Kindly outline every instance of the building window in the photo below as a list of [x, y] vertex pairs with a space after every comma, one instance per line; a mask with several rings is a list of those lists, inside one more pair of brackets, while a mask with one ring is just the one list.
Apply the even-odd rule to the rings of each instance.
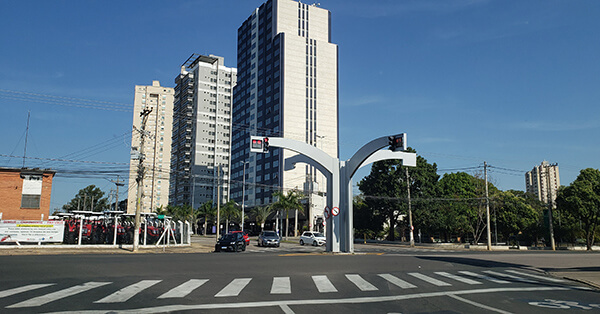
[[41, 195], [29, 195], [23, 194], [22, 197], [21, 208], [37, 209], [41, 207], [40, 206]]

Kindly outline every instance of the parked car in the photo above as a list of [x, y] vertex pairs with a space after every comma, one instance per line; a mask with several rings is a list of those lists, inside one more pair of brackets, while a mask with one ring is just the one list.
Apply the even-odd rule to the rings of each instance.
[[246, 242], [246, 246], [248, 246], [250, 241], [249, 236], [246, 231], [233, 231], [230, 233], [242, 233], [245, 241]]
[[280, 245], [280, 238], [278, 234], [274, 231], [262, 231], [259, 236], [258, 239], [258, 246], [272, 246], [279, 247]]
[[308, 244], [312, 244], [314, 246], [320, 246], [325, 244], [326, 243], [326, 239], [324, 235], [323, 234], [319, 232], [309, 231], [305, 231], [301, 236], [299, 241], [300, 245]]
[[215, 245], [215, 252], [226, 251], [235, 251], [233, 252], [245, 251], [246, 247], [246, 242], [243, 237], [242, 233], [229, 233], [222, 236]]

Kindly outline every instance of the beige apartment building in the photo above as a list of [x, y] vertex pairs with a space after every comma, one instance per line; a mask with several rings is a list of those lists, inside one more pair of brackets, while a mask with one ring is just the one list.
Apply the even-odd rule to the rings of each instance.
[[[143, 183], [143, 195], [141, 195], [141, 212], [150, 212], [161, 206], [167, 207], [169, 199], [169, 186], [173, 115], [174, 88], [160, 86], [159, 81], [153, 81], [151, 86], [135, 86], [133, 121], [132, 148], [130, 166], [127, 213], [135, 213], [138, 196], [138, 188], [136, 180], [138, 173], [139, 160], [143, 151], [144, 176]], [[147, 117], [145, 128], [144, 145], [142, 150], [141, 144], [142, 138], [142, 118], [140, 114], [144, 109], [151, 110]]]
[[526, 173], [526, 192], [536, 195], [539, 200], [547, 204], [551, 202], [554, 204], [557, 195], [557, 191], [560, 186], [560, 181], [558, 164], [551, 164], [547, 161], [543, 161], [540, 165], [536, 166], [530, 171]]

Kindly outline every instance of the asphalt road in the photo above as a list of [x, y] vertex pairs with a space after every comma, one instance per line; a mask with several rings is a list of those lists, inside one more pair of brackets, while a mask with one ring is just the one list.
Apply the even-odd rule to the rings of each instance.
[[346, 255], [325, 254], [323, 247], [301, 246], [294, 243], [284, 243], [281, 248], [263, 248], [252, 245], [243, 253], [135, 254], [22, 255], [16, 256], [0, 256], [0, 313], [47, 313], [58, 312], [81, 313], [153, 313], [170, 312], [239, 313], [499, 313], [600, 312], [600, 294], [589, 286], [549, 275], [529, 262], [544, 261], [549, 265], [554, 258], [556, 264], [577, 264], [577, 255], [537, 254], [520, 255], [516, 260], [511, 255], [474, 252], [437, 251], [400, 248], [368, 252], [370, 247], [362, 248], [364, 254]]

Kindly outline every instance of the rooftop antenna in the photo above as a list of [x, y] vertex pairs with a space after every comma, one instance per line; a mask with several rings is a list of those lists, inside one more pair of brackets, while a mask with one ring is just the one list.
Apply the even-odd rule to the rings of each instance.
[[30, 111], [28, 111], [27, 125], [26, 129], [25, 142], [24, 152], [23, 159], [23, 168], [25, 168], [26, 156], [28, 140], [28, 134], [30, 118]]

